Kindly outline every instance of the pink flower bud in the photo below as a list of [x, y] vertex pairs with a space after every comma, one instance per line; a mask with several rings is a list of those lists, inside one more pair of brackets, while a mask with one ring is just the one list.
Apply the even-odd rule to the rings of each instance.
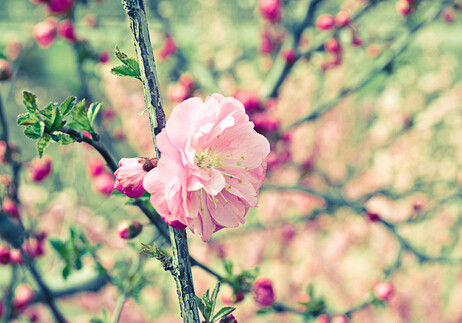
[[394, 290], [393, 286], [390, 282], [386, 281], [382, 282], [380, 282], [375, 285], [373, 289], [374, 294], [378, 299], [388, 301], [393, 294]]
[[77, 37], [75, 33], [74, 25], [72, 21], [68, 19], [61, 21], [58, 26], [58, 34], [63, 38], [67, 40], [72, 43], [74, 43], [77, 39]]
[[333, 16], [329, 14], [324, 14], [320, 16], [319, 16], [316, 21], [316, 27], [320, 30], [328, 30], [333, 28], [335, 24], [335, 20]]
[[40, 182], [47, 178], [50, 175], [52, 167], [52, 160], [49, 158], [45, 158], [41, 159], [36, 159], [32, 161], [29, 165], [29, 176], [32, 182]]
[[362, 46], [363, 42], [361, 38], [358, 35], [354, 34], [353, 34], [352, 39], [352, 46], [357, 47], [358, 47]]
[[44, 21], [36, 25], [33, 29], [33, 35], [35, 39], [39, 46], [43, 48], [47, 48], [51, 45], [55, 38], [57, 30], [57, 20], [53, 18], [49, 18]]
[[347, 26], [350, 22], [350, 15], [348, 12], [344, 11], [340, 11], [335, 17], [335, 22], [338, 27], [343, 27]]
[[348, 323], [349, 321], [349, 319], [344, 315], [336, 315], [331, 319], [331, 323]]
[[379, 214], [372, 212], [368, 212], [370, 211], [366, 212], [366, 216], [368, 217], [369, 221], [374, 222], [376, 222], [380, 220], [380, 218]]
[[88, 172], [92, 178], [93, 177], [98, 176], [104, 172], [105, 168], [104, 162], [99, 158], [93, 158], [88, 161], [87, 168]]
[[176, 84], [171, 87], [170, 88], [168, 93], [169, 99], [172, 102], [182, 102], [189, 98], [191, 95], [190, 90], [186, 87], [181, 84]]
[[220, 323], [238, 323], [237, 319], [232, 315], [234, 314], [230, 314], [225, 317], [223, 317], [220, 321]]
[[48, 3], [48, 7], [50, 12], [58, 14], [63, 14], [67, 12], [73, 6], [74, 2], [74, 0], [50, 0]]
[[151, 170], [157, 166], [157, 159], [155, 158], [150, 159], [146, 158], [122, 158], [119, 163], [119, 167], [115, 173], [114, 173], [116, 180], [114, 184], [114, 189], [115, 189], [131, 198], [137, 198], [143, 195], [145, 191], [143, 187], [143, 180], [146, 174]]
[[14, 297], [13, 302], [13, 306], [17, 311], [21, 311], [25, 309], [29, 303], [33, 300], [34, 296], [35, 296], [33, 291], [29, 286], [25, 285], [21, 285], [16, 288]]
[[265, 113], [257, 113], [259, 114], [254, 114], [252, 117], [252, 122], [253, 120], [255, 130], [260, 133], [265, 134], [276, 132], [279, 128], [279, 122], [276, 118], [269, 116]]
[[11, 263], [16, 264], [21, 264], [23, 260], [23, 259], [22, 255], [21, 250], [17, 249], [13, 249], [11, 250], [9, 255]]
[[262, 54], [268, 54], [273, 52], [276, 46], [275, 42], [272, 37], [269, 31], [265, 29], [261, 32], [260, 37], [260, 41], [259, 52]]
[[441, 12], [441, 16], [446, 23], [450, 23], [454, 22], [455, 19], [457, 14], [453, 7], [448, 7], [442, 10], [444, 11]]
[[18, 218], [20, 215], [19, 209], [15, 202], [11, 199], [12, 198], [7, 197], [3, 200], [2, 208], [5, 213], [10, 216], [14, 218]]
[[297, 52], [293, 49], [284, 49], [281, 51], [281, 55], [285, 62], [289, 65], [290, 65], [294, 64], [297, 59]]
[[321, 314], [323, 315], [319, 315], [317, 318], [316, 323], [329, 323], [329, 319], [327, 315], [325, 314]]
[[162, 46], [158, 51], [158, 57], [159, 61], [161, 61], [165, 60], [172, 55], [177, 51], [177, 46], [173, 38], [167, 35], [164, 40], [164, 42]]
[[406, 17], [407, 16], [408, 16], [413, 12], [411, 4], [407, 1], [405, 0], [399, 0], [396, 5], [396, 9], [399, 14]]
[[270, 280], [266, 278], [258, 278], [254, 283], [252, 287], [252, 293], [254, 297], [255, 302], [261, 306], [266, 307], [270, 306], [274, 303], [275, 299], [275, 295], [272, 284]]
[[39, 240], [35, 237], [31, 237], [28, 241], [25, 242], [23, 247], [25, 252], [29, 255], [29, 257], [33, 259], [37, 257], [43, 256], [45, 253], [44, 246], [43, 242]]
[[0, 81], [10, 80], [13, 74], [13, 70], [9, 62], [3, 59], [0, 59]]
[[259, 97], [255, 92], [247, 90], [242, 89], [236, 91], [233, 96], [244, 105], [245, 111], [246, 109], [247, 114], [250, 114], [257, 111], [261, 109], [262, 105], [261, 101]]
[[10, 253], [9, 249], [5, 246], [4, 245], [0, 245], [0, 264], [6, 265], [10, 263]]
[[104, 172], [96, 176], [93, 180], [93, 189], [101, 194], [108, 196], [112, 194], [114, 187], [114, 179], [112, 175]]
[[191, 75], [187, 74], [182, 74], [179, 79], [178, 81], [179, 83], [180, 84], [186, 88], [191, 92], [192, 92], [195, 86], [193, 77]]
[[130, 223], [129, 222], [124, 220], [125, 221], [120, 222], [120, 223], [117, 228], [117, 232], [120, 238], [125, 239], [130, 239], [134, 238], [140, 234], [142, 230], [143, 226], [138, 221], [134, 221]]
[[325, 50], [329, 53], [336, 54], [342, 51], [342, 49], [341, 45], [339, 41], [336, 37], [331, 37], [333, 38], [328, 39], [324, 45]]
[[103, 64], [108, 62], [110, 60], [110, 56], [108, 52], [106, 51], [104, 51], [100, 53], [99, 58], [98, 57], [99, 62]]
[[282, 11], [282, 4], [280, 0], [260, 0], [259, 5], [260, 11], [263, 17], [273, 23], [277, 22], [280, 20]]

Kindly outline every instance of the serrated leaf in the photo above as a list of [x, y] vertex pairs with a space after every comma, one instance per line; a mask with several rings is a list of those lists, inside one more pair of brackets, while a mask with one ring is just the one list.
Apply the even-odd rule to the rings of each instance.
[[233, 312], [236, 309], [233, 307], [223, 307], [214, 315], [211, 321], [212, 323], [216, 321], [216, 320], [222, 318], [220, 317], [225, 317]]
[[62, 126], [62, 119], [63, 117], [59, 108], [60, 107], [54, 107], [52, 113], [50, 121], [50, 125], [49, 127], [50, 133], [55, 132], [53, 131], [59, 130]]
[[51, 134], [51, 139], [61, 145], [67, 145], [72, 143], [76, 141], [70, 136], [66, 134], [62, 134], [60, 133], [58, 134]]
[[37, 143], [37, 147], [40, 158], [43, 156], [43, 153], [45, 149], [49, 143], [50, 139], [50, 137], [48, 134], [44, 134], [38, 141]]
[[51, 118], [55, 104], [53, 103], [51, 103], [46, 106], [46, 107], [39, 111], [40, 113], [41, 114], [47, 118], [47, 119]]
[[26, 107], [29, 111], [29, 112], [33, 113], [37, 110], [37, 106], [36, 95], [30, 92], [24, 91], [23, 94], [23, 101]]
[[65, 116], [69, 113], [71, 112], [71, 111], [74, 107], [76, 99], [76, 97], [69, 97], [64, 101], [63, 101], [59, 107], [60, 110], [62, 115]]
[[124, 65], [120, 65], [120, 66], [113, 67], [111, 70], [111, 73], [118, 76], [122, 76], [133, 77], [138, 79], [141, 80], [140, 76], [141, 75], [129, 67]]
[[103, 105], [101, 104], [103, 103], [92, 103], [89, 108], [87, 112], [87, 116], [89, 120], [91, 126], [93, 127], [94, 121], [96, 117]]
[[44, 125], [43, 121], [38, 121], [29, 126], [26, 127], [24, 131], [25, 135], [32, 139], [37, 139], [41, 137], [42, 137], [44, 129]]
[[85, 100], [83, 100], [78, 103], [75, 106], [70, 115], [73, 121], [73, 122], [69, 124], [69, 128], [70, 127], [75, 130], [92, 131], [93, 131], [88, 118], [85, 107]]
[[125, 53], [121, 52], [117, 47], [115, 52], [116, 56], [124, 65], [128, 67], [136, 73], [137, 73], [138, 77], [140, 75], [140, 71], [138, 62], [136, 59], [128, 57]]
[[20, 125], [31, 125], [38, 122], [39, 120], [35, 114], [31, 114], [28, 112], [20, 114], [19, 114], [17, 118], [17, 124]]

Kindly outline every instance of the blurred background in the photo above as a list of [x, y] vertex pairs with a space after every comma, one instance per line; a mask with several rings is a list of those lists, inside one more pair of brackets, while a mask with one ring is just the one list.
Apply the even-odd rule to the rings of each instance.
[[[192, 96], [206, 97], [216, 92], [241, 100], [259, 132], [271, 141], [267, 178], [260, 194], [258, 207], [249, 211], [244, 226], [219, 232], [206, 244], [190, 233], [190, 254], [222, 275], [232, 262], [235, 274], [259, 267], [256, 276], [270, 278], [277, 303], [271, 307], [262, 307], [247, 289], [243, 300], [238, 290], [222, 285], [219, 303], [236, 307], [233, 314], [239, 322], [288, 322], [321, 321], [327, 313], [331, 322], [462, 322], [462, 251], [461, 234], [462, 130], [462, 25], [460, 1], [402, 0], [288, 0], [284, 1], [146, 0], [145, 4], [157, 66], [163, 102], [167, 115], [176, 104]], [[112, 190], [113, 178], [96, 151], [86, 144], [51, 145], [39, 161], [35, 144], [16, 123], [17, 115], [26, 111], [22, 100], [23, 90], [36, 93], [40, 107], [73, 96], [105, 104], [96, 122], [96, 131], [116, 162], [122, 157], [153, 156], [153, 149], [147, 117], [139, 115], [145, 108], [140, 81], [111, 74], [111, 68], [120, 64], [114, 54], [116, 46], [131, 57], [136, 57], [127, 18], [120, 1], [68, 0], [1, 0], [0, 7], [0, 93], [14, 158], [21, 164], [17, 200], [11, 194], [11, 163], [2, 159], [1, 172], [3, 210], [14, 214], [14, 203], [29, 234], [29, 248], [44, 281], [55, 294], [57, 304], [70, 322], [84, 322], [113, 313], [122, 292], [127, 294], [118, 322], [180, 322], [174, 280], [156, 261], [139, 255], [141, 244], [159, 240], [159, 234], [138, 209]], [[36, 282], [25, 266], [12, 265], [11, 247], [4, 243], [3, 249], [10, 250], [9, 262], [0, 266], [0, 291], [4, 300], [3, 312], [18, 322], [53, 322]], [[216, 279], [200, 268], [192, 268], [197, 295], [215, 287]], [[121, 239], [117, 228], [121, 220], [142, 222], [144, 231], [132, 240]], [[28, 295], [27, 304], [10, 312], [4, 301]], [[391, 282], [385, 294], [377, 292], [377, 282]], [[68, 250], [65, 257], [59, 249], [63, 244]]]

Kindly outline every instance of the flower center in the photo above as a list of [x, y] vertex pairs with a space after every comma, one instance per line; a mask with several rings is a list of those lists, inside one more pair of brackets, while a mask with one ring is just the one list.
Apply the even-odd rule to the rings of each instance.
[[195, 162], [198, 167], [213, 168], [222, 167], [221, 160], [217, 155], [207, 150], [204, 151], [196, 152], [195, 158]]

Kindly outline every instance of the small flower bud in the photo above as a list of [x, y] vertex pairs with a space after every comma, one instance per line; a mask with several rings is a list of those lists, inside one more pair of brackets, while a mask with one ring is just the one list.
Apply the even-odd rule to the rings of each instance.
[[297, 59], [298, 57], [297, 52], [293, 49], [284, 49], [281, 51], [281, 55], [285, 62], [289, 65], [293, 65]]
[[188, 74], [182, 74], [179, 79], [178, 81], [179, 83], [190, 91], [191, 94], [194, 89], [195, 85], [194, 80], [192, 76]]
[[6, 265], [10, 263], [10, 253], [9, 249], [5, 246], [4, 245], [0, 245], [0, 264]]
[[58, 34], [63, 38], [67, 40], [72, 43], [73, 43], [77, 41], [77, 37], [75, 33], [74, 25], [72, 21], [68, 19], [61, 21], [58, 26]]
[[53, 42], [55, 38], [57, 30], [57, 22], [55, 18], [49, 18], [44, 21], [36, 25], [33, 29], [33, 34], [34, 38], [38, 44], [42, 48], [48, 48]]
[[134, 221], [130, 223], [124, 220], [118, 225], [117, 232], [120, 238], [125, 239], [130, 239], [134, 238], [140, 234], [142, 230], [143, 226], [138, 221]]
[[112, 175], [104, 172], [100, 174], [93, 179], [93, 186], [94, 190], [102, 194], [107, 196], [111, 195], [114, 189], [114, 179]]
[[368, 212], [370, 211], [366, 212], [366, 215], [369, 221], [374, 222], [376, 222], [380, 220], [380, 218], [379, 214], [372, 212]]
[[254, 283], [252, 287], [252, 293], [254, 297], [255, 302], [261, 306], [266, 307], [270, 306], [274, 303], [275, 299], [275, 294], [273, 288], [272, 283], [269, 279], [265, 278], [258, 278]]
[[230, 314], [224, 317], [220, 320], [220, 323], [238, 323], [237, 319], [232, 315], [234, 314]]
[[394, 290], [393, 286], [390, 282], [386, 281], [382, 282], [380, 282], [375, 285], [373, 290], [374, 294], [378, 299], [386, 301], [390, 299], [393, 294]]
[[99, 63], [103, 63], [102, 64], [106, 63], [110, 60], [110, 56], [108, 52], [106, 51], [102, 51], [104, 52], [101, 52], [98, 59]]
[[17, 249], [11, 249], [9, 255], [11, 264], [22, 264], [23, 260], [23, 259], [22, 255], [21, 250]]
[[338, 27], [343, 27], [347, 26], [350, 22], [350, 15], [348, 12], [344, 11], [340, 11], [335, 17], [335, 22]]
[[408, 1], [404, 0], [399, 0], [396, 5], [396, 9], [399, 14], [405, 17], [410, 15], [411, 14], [413, 10], [411, 5]]
[[316, 21], [316, 27], [320, 30], [328, 30], [333, 28], [335, 24], [335, 20], [333, 16], [329, 14], [324, 14], [320, 16], [319, 16]]
[[15, 202], [11, 199], [12, 198], [7, 197], [3, 200], [2, 208], [5, 213], [10, 216], [14, 218], [18, 218], [20, 215], [19, 209]]
[[13, 70], [9, 62], [3, 59], [0, 59], [0, 81], [5, 81], [11, 79], [13, 74]]
[[344, 315], [336, 315], [331, 319], [331, 323], [348, 323], [349, 321], [349, 319]]
[[172, 55], [176, 53], [177, 49], [177, 46], [173, 38], [168, 35], [166, 35], [162, 46], [158, 51], [158, 57], [159, 61], [161, 61], [165, 60]]
[[259, 6], [261, 14], [264, 18], [273, 23], [277, 22], [280, 20], [282, 11], [282, 4], [280, 0], [260, 0], [259, 2]]
[[73, 5], [74, 4], [74, 0], [49, 0], [48, 4], [48, 8], [51, 13], [59, 14], [63, 14], [69, 11]]
[[93, 158], [89, 160], [87, 166], [87, 170], [89, 174], [91, 177], [95, 177], [103, 173], [105, 169], [105, 166], [103, 161], [99, 158]]
[[181, 84], [174, 84], [174, 85], [170, 87], [168, 92], [169, 100], [172, 102], [178, 102], [178, 103], [182, 102], [187, 99], [191, 96], [191, 90]]
[[340, 53], [342, 50], [341, 44], [340, 44], [339, 40], [335, 37], [328, 39], [324, 45], [325, 50], [329, 53], [334, 54]]
[[32, 182], [40, 182], [47, 178], [50, 175], [52, 167], [52, 160], [49, 158], [44, 158], [42, 159], [34, 159], [29, 165], [29, 176]]
[[147, 159], [149, 158], [125, 158], [121, 159], [119, 163], [119, 167], [115, 173], [114, 173], [116, 180], [114, 184], [114, 189], [115, 189], [131, 198], [137, 198], [143, 195], [145, 191], [143, 184], [143, 180], [146, 174], [151, 170], [157, 166], [157, 159], [155, 158]]
[[19, 312], [25, 309], [29, 303], [33, 300], [34, 296], [35, 296], [33, 291], [29, 286], [25, 285], [21, 285], [16, 288], [13, 301], [13, 307]]
[[262, 105], [262, 104], [258, 95], [254, 92], [249, 90], [242, 89], [236, 91], [233, 96], [239, 101], [242, 103], [245, 109], [247, 114], [251, 114], [261, 109]]
[[325, 314], [321, 314], [323, 315], [319, 315], [317, 318], [316, 323], [329, 323], [329, 319], [327, 315]]

